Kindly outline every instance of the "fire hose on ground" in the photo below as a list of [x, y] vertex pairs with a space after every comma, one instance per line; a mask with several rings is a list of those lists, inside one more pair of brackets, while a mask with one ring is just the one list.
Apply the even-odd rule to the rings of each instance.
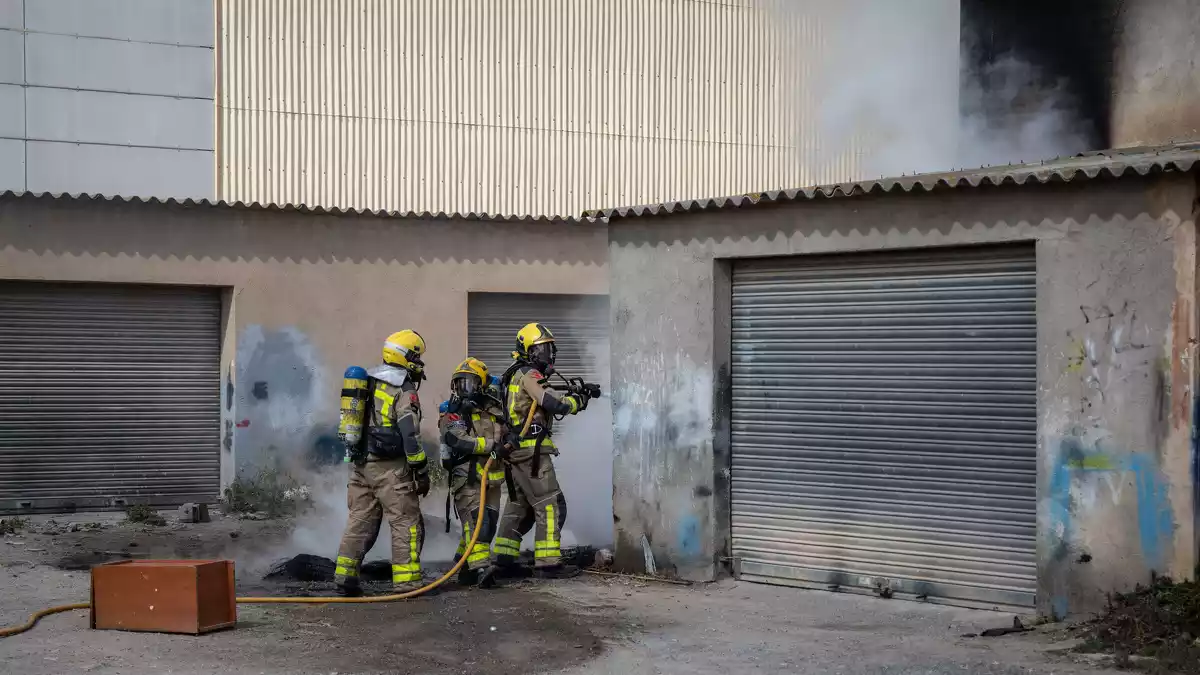
[[[448, 571], [439, 578], [420, 588], [408, 592], [364, 597], [270, 597], [248, 596], [235, 598], [238, 604], [357, 604], [393, 602], [417, 597], [441, 585], [457, 572], [466, 562], [468, 556], [462, 555]], [[84, 602], [50, 607], [34, 613], [25, 623], [0, 629], [0, 638], [16, 635], [32, 629], [42, 618], [60, 613], [91, 608], [91, 603]], [[487, 481], [481, 481], [480, 494], [480, 503], [470, 541], [463, 550], [470, 551], [477, 542], [483, 522], [488, 488]], [[522, 436], [526, 435], [538, 407], [535, 402], [530, 409], [522, 429]], [[640, 579], [682, 584], [689, 583], [651, 577], [633, 577]], [[487, 474], [496, 457], [492, 456], [484, 463], [483, 474]], [[618, 574], [595, 572], [607, 576], [623, 576]]]
[[[236, 598], [237, 604], [358, 604], [391, 602], [417, 597], [439, 586], [456, 574], [468, 558], [464, 554], [445, 574], [421, 588], [402, 593], [363, 597], [269, 597], [245, 596]], [[26, 632], [32, 628], [44, 617], [68, 611], [90, 609], [91, 604], [84, 602], [51, 607], [34, 613], [25, 623], [15, 626], [0, 628], [0, 637], [6, 637]], [[472, 532], [472, 538], [465, 549], [469, 551], [477, 543], [485, 512], [487, 481], [481, 481], [480, 496], [480, 506]], [[495, 459], [489, 456], [483, 469], [485, 475]]]

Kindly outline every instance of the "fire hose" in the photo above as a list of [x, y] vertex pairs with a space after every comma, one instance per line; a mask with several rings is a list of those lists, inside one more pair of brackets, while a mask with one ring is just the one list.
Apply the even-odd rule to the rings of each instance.
[[[392, 602], [417, 597], [441, 585], [457, 572], [466, 561], [467, 556], [463, 555], [444, 575], [422, 587], [408, 592], [365, 597], [263, 597], [251, 596], [237, 597], [236, 602], [240, 604], [354, 604]], [[44, 617], [68, 611], [89, 609], [92, 604], [84, 602], [51, 607], [32, 614], [25, 623], [10, 627], [0, 628], [0, 637], [7, 637], [25, 632], [32, 628]], [[487, 481], [481, 481], [480, 494], [480, 505], [472, 532], [472, 537], [465, 550], [470, 551], [475, 545], [479, 536], [485, 512]], [[485, 476], [495, 458], [490, 456], [484, 465], [483, 471]]]
[[[464, 553], [445, 575], [422, 587], [408, 592], [364, 597], [270, 597], [248, 596], [235, 598], [238, 604], [357, 604], [390, 602], [417, 597], [441, 585], [458, 571], [466, 563], [467, 557]], [[74, 610], [90, 609], [92, 604], [85, 602], [50, 607], [34, 613], [25, 623], [0, 629], [0, 638], [16, 635], [31, 630], [43, 617]], [[480, 487], [480, 503], [470, 541], [465, 547], [465, 551], [471, 551], [478, 540], [485, 513], [486, 497], [488, 488], [487, 481], [483, 480]], [[531, 407], [522, 430], [522, 435], [527, 433], [537, 409], [536, 402]], [[494, 454], [488, 458], [483, 467], [483, 475], [486, 476], [495, 458]]]
[[[390, 602], [417, 597], [441, 585], [457, 572], [466, 561], [467, 557], [464, 553], [445, 575], [422, 587], [408, 592], [364, 597], [269, 597], [247, 596], [235, 598], [238, 604], [357, 604]], [[34, 613], [25, 623], [0, 629], [0, 638], [16, 635], [32, 629], [42, 618], [60, 613], [91, 608], [91, 603], [84, 602], [50, 607]], [[477, 542], [485, 514], [486, 496], [488, 488], [487, 481], [483, 480], [480, 489], [480, 503], [470, 541], [463, 550], [470, 552]], [[535, 402], [531, 407], [523, 426], [521, 436], [526, 435], [538, 407]], [[488, 458], [483, 467], [483, 474], [486, 476], [495, 458], [494, 454]], [[652, 578], [646, 580], [667, 581]]]

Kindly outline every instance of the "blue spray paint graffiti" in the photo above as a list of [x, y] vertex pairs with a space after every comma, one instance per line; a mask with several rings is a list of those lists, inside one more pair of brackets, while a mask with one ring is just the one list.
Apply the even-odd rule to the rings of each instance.
[[1120, 473], [1132, 473], [1136, 490], [1136, 504], [1139, 545], [1145, 562], [1150, 569], [1163, 571], [1174, 535], [1175, 525], [1169, 497], [1169, 486], [1164, 480], [1154, 457], [1139, 453], [1127, 454], [1102, 451], [1098, 445], [1086, 447], [1079, 437], [1066, 437], [1060, 443], [1059, 461], [1055, 462], [1048, 486], [1047, 518], [1051, 529], [1050, 535], [1054, 544], [1053, 555], [1058, 560], [1068, 555], [1070, 545], [1077, 540], [1075, 523], [1076, 507], [1072, 498], [1072, 487], [1080, 478], [1081, 474], [1101, 472]]
[[700, 523], [698, 518], [692, 514], [682, 517], [676, 535], [676, 547], [684, 558], [697, 558], [702, 554]]
[[1137, 490], [1138, 525], [1140, 542], [1143, 555], [1151, 568], [1160, 572], [1164, 570], [1174, 534], [1174, 520], [1168, 494], [1169, 488], [1161, 479], [1157, 465], [1152, 458], [1139, 454], [1128, 457], [1129, 462], [1128, 467], [1134, 473]]

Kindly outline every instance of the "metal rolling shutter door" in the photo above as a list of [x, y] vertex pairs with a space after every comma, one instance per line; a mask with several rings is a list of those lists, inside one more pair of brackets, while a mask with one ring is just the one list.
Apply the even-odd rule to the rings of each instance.
[[170, 506], [188, 501], [211, 501], [219, 495], [220, 432], [219, 413], [221, 300], [218, 289], [119, 285], [0, 282], [0, 511], [54, 511], [145, 503]]
[[[607, 386], [609, 377], [608, 364], [609, 324], [607, 295], [574, 295], [487, 293], [469, 293], [468, 302], [468, 353], [486, 362], [492, 373], [498, 376], [511, 364], [516, 334], [527, 323], [540, 322], [554, 333], [558, 350], [557, 369], [566, 377], [578, 377]], [[550, 383], [562, 383], [555, 378]]]
[[1032, 606], [1036, 581], [1036, 327], [1034, 250], [1032, 245], [846, 256], [798, 257], [749, 262], [733, 269], [732, 554], [743, 578], [752, 581], [870, 588], [885, 582], [895, 591], [968, 604]]

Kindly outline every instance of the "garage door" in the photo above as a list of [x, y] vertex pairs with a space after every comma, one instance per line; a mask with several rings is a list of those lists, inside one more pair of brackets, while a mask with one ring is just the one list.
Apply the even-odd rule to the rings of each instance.
[[219, 376], [221, 304], [219, 290], [195, 288], [0, 282], [0, 453], [0, 511], [54, 511], [148, 503], [167, 505], [199, 500], [211, 501], [219, 494]]
[[[558, 350], [557, 369], [566, 377], [581, 377], [590, 382], [597, 382], [607, 387], [609, 376], [608, 364], [609, 332], [608, 299], [607, 295], [576, 295], [485, 293], [469, 293], [468, 304], [468, 350], [471, 355], [483, 360], [494, 374], [501, 375], [511, 362], [517, 332], [527, 323], [540, 322], [554, 333]], [[562, 383], [555, 378], [551, 383]]]
[[1034, 253], [1030, 246], [947, 250], [854, 256], [808, 256], [760, 261], [736, 266], [733, 276], [732, 534], [736, 568], [743, 579], [769, 583], [874, 588], [967, 604], [1030, 606], [1034, 603], [1036, 511], [1036, 345]]

